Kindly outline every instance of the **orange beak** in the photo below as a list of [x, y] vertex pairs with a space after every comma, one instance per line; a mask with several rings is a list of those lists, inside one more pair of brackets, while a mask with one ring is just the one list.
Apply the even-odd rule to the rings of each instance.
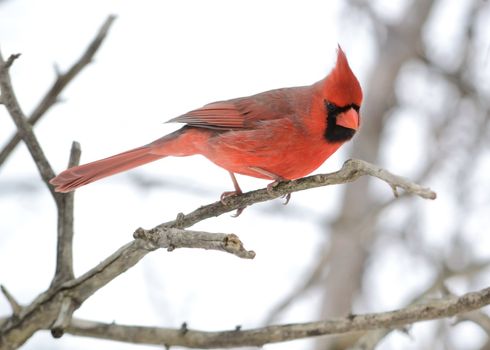
[[357, 111], [352, 108], [347, 111], [340, 114], [338, 116], [336, 120], [336, 124], [346, 128], [357, 130], [359, 127], [359, 115]]

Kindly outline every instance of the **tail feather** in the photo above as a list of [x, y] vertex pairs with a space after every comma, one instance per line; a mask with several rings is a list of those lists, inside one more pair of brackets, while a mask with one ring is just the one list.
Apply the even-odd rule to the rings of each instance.
[[71, 192], [77, 188], [98, 180], [111, 175], [131, 169], [136, 167], [156, 160], [165, 157], [165, 155], [156, 155], [151, 153], [152, 147], [144, 146], [103, 159], [86, 164], [70, 168], [64, 171], [54, 178], [50, 180], [50, 183], [55, 186], [55, 191], [60, 192]]

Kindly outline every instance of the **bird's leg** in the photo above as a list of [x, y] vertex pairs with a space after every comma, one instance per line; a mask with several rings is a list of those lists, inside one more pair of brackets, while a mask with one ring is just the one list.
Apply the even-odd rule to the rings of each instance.
[[224, 204], [226, 204], [223, 202], [227, 199], [225, 198], [236, 195], [239, 195], [243, 193], [238, 183], [234, 174], [235, 173], [229, 172], [231, 178], [235, 189], [234, 191], [227, 191], [222, 193], [220, 197], [220, 201]]
[[[220, 197], [220, 200], [222, 204], [226, 205], [226, 198], [236, 195], [240, 195], [243, 193], [233, 172], [229, 172], [231, 178], [235, 189], [235, 191], [231, 191], [223, 192]], [[238, 208], [236, 212], [233, 216], [233, 217], [237, 217], [242, 213], [245, 208], [245, 207], [241, 208]]]
[[[272, 192], [273, 188], [277, 186], [280, 182], [287, 180], [287, 179], [263, 169], [258, 167], [250, 167], [250, 170], [251, 169], [274, 180], [274, 181], [268, 184], [267, 186], [267, 190], [270, 194]], [[289, 202], [291, 197], [291, 193], [287, 193], [287, 194], [281, 197], [285, 198], [285, 202], [282, 204], [287, 205]]]

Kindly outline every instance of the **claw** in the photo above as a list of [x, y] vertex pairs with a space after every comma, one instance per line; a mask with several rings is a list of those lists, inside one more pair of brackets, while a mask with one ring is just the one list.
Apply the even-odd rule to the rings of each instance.
[[241, 207], [243, 208], [238, 208], [235, 213], [235, 214], [230, 215], [234, 218], [236, 218], [242, 214], [242, 213], [245, 209], [245, 207]]
[[220, 197], [220, 201], [223, 205], [227, 205], [226, 200], [230, 197], [242, 194], [242, 192], [240, 191], [225, 191], [227, 192], [223, 192]]
[[[237, 182], [236, 178], [232, 172], [229, 172], [230, 175], [235, 189], [235, 191], [231, 191], [223, 192], [220, 197], [220, 201], [223, 205], [227, 205], [226, 200], [228, 198], [232, 196], [240, 195], [243, 193]], [[245, 207], [241, 208], [238, 208], [235, 214], [231, 216], [235, 218], [238, 217], [244, 211]]]
[[[252, 167], [252, 169], [263, 175], [265, 175], [270, 177], [275, 180], [267, 185], [267, 190], [269, 194], [272, 194], [273, 189], [281, 182], [286, 180], [286, 179], [282, 177], [269, 172], [263, 169], [255, 167]], [[282, 204], [287, 205], [289, 202], [291, 197], [291, 192], [281, 197], [285, 198], [285, 202]]]
[[274, 188], [275, 187], [279, 184], [281, 180], [276, 180], [272, 182], [267, 185], [267, 191], [270, 193], [268, 194], [272, 194], [272, 192]]

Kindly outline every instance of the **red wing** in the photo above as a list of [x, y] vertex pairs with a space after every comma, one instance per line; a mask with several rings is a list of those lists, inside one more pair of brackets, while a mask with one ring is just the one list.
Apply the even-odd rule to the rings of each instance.
[[246, 121], [246, 115], [237, 110], [234, 104], [230, 102], [215, 102], [198, 109], [189, 112], [185, 114], [167, 121], [172, 122], [185, 123], [191, 126], [211, 128], [222, 129], [240, 129], [245, 127]]
[[277, 119], [290, 116], [295, 112], [291, 109], [289, 89], [279, 89], [262, 93], [252, 96], [226, 101], [212, 103], [170, 120], [167, 122], [174, 122], [185, 123], [191, 126], [223, 130], [249, 129], [255, 127], [258, 122]]

